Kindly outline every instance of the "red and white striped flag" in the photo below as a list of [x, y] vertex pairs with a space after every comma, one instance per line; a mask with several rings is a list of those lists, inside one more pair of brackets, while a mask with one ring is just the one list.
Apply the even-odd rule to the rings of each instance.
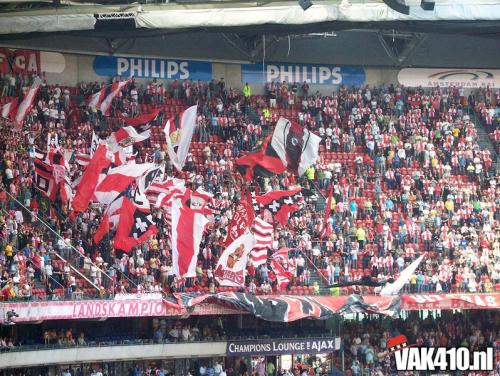
[[108, 204], [112, 201], [134, 181], [156, 167], [156, 165], [152, 163], [137, 164], [133, 163], [119, 166], [109, 170], [102, 181], [97, 185], [94, 194], [98, 202]]
[[174, 275], [181, 277], [196, 277], [196, 265], [203, 233], [209, 221], [200, 210], [192, 209], [183, 204], [181, 200], [174, 200], [172, 207], [172, 227], [171, 231], [172, 261]]
[[86, 166], [90, 163], [91, 157], [89, 154], [88, 154], [79, 153], [75, 154], [75, 162], [82, 166]]
[[253, 233], [255, 240], [255, 245], [251, 252], [251, 261], [254, 267], [257, 267], [267, 262], [267, 258], [268, 248], [272, 248], [273, 236], [274, 230], [272, 225], [269, 224], [259, 217], [255, 217], [253, 228]]
[[139, 142], [143, 141], [147, 139], [152, 135], [150, 130], [140, 133], [137, 132], [135, 128], [131, 126], [120, 128], [120, 129], [110, 135], [107, 141], [113, 145], [117, 144], [123, 147], [126, 147]]
[[129, 83], [129, 80], [125, 80], [127, 81], [116, 82], [112, 85], [110, 93], [107, 95], [105, 99], [101, 102], [97, 108], [99, 109], [104, 116], [109, 116], [110, 114], [110, 110], [113, 99], [118, 95], [123, 88], [124, 87]]
[[1, 117], [7, 119], [12, 120], [14, 116], [16, 113], [18, 105], [18, 98], [16, 98], [12, 101], [7, 103], [2, 106], [2, 110]]
[[157, 208], [168, 205], [171, 200], [177, 197], [180, 197], [184, 195], [186, 189], [184, 185], [184, 181], [179, 179], [174, 178], [170, 178], [160, 182], [152, 182], [149, 186], [145, 191], [147, 197], [149, 202]]
[[91, 95], [87, 98], [87, 105], [92, 108], [99, 108], [100, 104], [104, 100], [106, 92], [106, 88], [104, 85], [99, 91]]
[[276, 277], [277, 285], [280, 289], [282, 289], [286, 288], [292, 277], [292, 274], [284, 269], [284, 267], [277, 261], [278, 260], [273, 258], [271, 261], [271, 267], [273, 272]]
[[37, 93], [40, 87], [41, 83], [41, 79], [37, 77], [30, 88], [23, 100], [19, 105], [15, 119], [16, 122], [19, 127], [21, 126], [28, 112], [30, 111]]

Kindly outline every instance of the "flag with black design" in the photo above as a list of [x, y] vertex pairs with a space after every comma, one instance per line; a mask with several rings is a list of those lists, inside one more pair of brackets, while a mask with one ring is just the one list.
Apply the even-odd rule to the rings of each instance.
[[283, 191], [279, 190], [269, 192], [261, 196], [257, 196], [256, 200], [262, 209], [266, 209], [270, 211], [274, 218], [283, 226], [289, 220], [289, 213], [293, 212], [299, 209], [300, 205], [303, 201], [302, 188], [299, 187], [294, 189]]
[[54, 201], [56, 197], [57, 189], [57, 185], [55, 179], [53, 175], [53, 168], [48, 164], [37, 158], [34, 159], [35, 171], [35, 187], [41, 191], [49, 200]]
[[132, 126], [140, 133], [147, 131], [151, 127], [152, 123], [156, 121], [162, 109], [158, 108], [147, 114], [141, 114], [135, 117], [122, 117], [124, 121], [127, 125]]
[[56, 201], [58, 191], [59, 193], [59, 197], [62, 203], [66, 203], [72, 199], [73, 194], [69, 178], [67, 175], [67, 165], [63, 154], [61, 154], [57, 149], [50, 149], [46, 152], [35, 149], [34, 155], [35, 173], [35, 186], [45, 194], [52, 201]]
[[147, 192], [153, 182], [158, 182], [162, 180], [163, 179], [164, 171], [164, 165], [162, 165], [155, 168], [148, 170], [142, 177], [138, 179], [138, 185], [141, 192]]
[[319, 155], [319, 147], [321, 138], [308, 130], [298, 123], [292, 122], [284, 118], [280, 118], [277, 123], [272, 137], [271, 146], [277, 155], [288, 170], [301, 175], [306, 171], [308, 167], [315, 163]]
[[93, 130], [92, 136], [90, 150], [90, 157], [91, 159], [99, 146], [101, 141], [99, 137]]
[[267, 136], [261, 147], [256, 150], [236, 159], [235, 161], [235, 165], [238, 171], [246, 181], [251, 181], [256, 176], [268, 177], [274, 175], [283, 173], [287, 169], [270, 144], [271, 136]]
[[114, 247], [129, 253], [134, 246], [138, 246], [143, 243], [150, 237], [158, 232], [158, 230], [154, 222], [151, 212], [144, 204], [149, 205], [147, 198], [144, 197], [140, 202], [129, 198], [124, 198], [120, 212], [120, 216], [114, 240]]

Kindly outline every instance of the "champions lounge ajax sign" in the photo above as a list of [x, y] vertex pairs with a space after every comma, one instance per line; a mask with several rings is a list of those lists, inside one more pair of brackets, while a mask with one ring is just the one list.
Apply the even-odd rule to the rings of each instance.
[[225, 355], [232, 356], [255, 355], [269, 355], [292, 354], [326, 353], [335, 351], [340, 349], [340, 338], [330, 337], [324, 338], [314, 338], [292, 339], [275, 339], [248, 341], [228, 341]]

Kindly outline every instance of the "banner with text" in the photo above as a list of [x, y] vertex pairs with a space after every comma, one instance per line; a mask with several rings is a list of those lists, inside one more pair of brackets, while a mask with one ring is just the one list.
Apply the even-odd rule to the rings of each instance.
[[403, 85], [410, 87], [449, 87], [451, 86], [469, 88], [489, 87], [494, 88], [500, 87], [500, 70], [496, 69], [435, 69], [413, 68], [404, 68], [398, 74], [398, 82]]
[[137, 78], [163, 79], [172, 80], [177, 79], [182, 80], [186, 79], [208, 81], [212, 79], [212, 64], [208, 62], [183, 60], [174, 60], [147, 58], [126, 57], [104, 56], [96, 56], [94, 60], [93, 67], [96, 74], [102, 76], [119, 76], [128, 77], [133, 76]]
[[0, 304], [0, 323], [4, 322], [8, 311], [13, 310], [19, 315], [13, 320], [16, 322], [32, 322], [50, 320], [93, 319], [97, 319], [105, 317], [143, 317], [166, 316], [199, 315], [213, 315], [242, 313], [241, 311], [214, 304], [201, 304], [188, 311], [186, 308], [177, 306], [161, 298], [148, 296], [148, 293], [134, 299], [120, 297], [116, 300], [92, 300], [70, 301], [45, 301], [11, 302]]
[[402, 300], [401, 305], [403, 310], [421, 310], [425, 309], [434, 310], [443, 309], [441, 310], [460, 309], [500, 309], [500, 293], [493, 293], [489, 294], [479, 293], [477, 294], [422, 294], [402, 295]]
[[4, 48], [0, 47], [0, 73], [7, 74], [5, 73], [26, 74], [33, 72], [39, 73], [43, 72], [48, 73], [62, 73], [66, 67], [65, 57], [60, 53], [34, 50], [14, 49]]
[[328, 337], [324, 338], [274, 339], [247, 341], [233, 341], [227, 342], [226, 352], [226, 356], [268, 355], [295, 354], [329, 353], [340, 349], [341, 339], [333, 337]]
[[241, 66], [242, 83], [258, 83], [281, 82], [285, 81], [289, 83], [297, 82], [301, 84], [305, 81], [312, 85], [336, 85], [359, 86], [364, 84], [366, 77], [364, 67], [358, 66], [311, 65], [285, 64], [273, 64], [245, 64]]
[[40, 51], [20, 50], [14, 50], [6, 48], [0, 48], [0, 73], [16, 73], [14, 74], [22, 73], [24, 74], [33, 72], [40, 73], [41, 68], [40, 59]]

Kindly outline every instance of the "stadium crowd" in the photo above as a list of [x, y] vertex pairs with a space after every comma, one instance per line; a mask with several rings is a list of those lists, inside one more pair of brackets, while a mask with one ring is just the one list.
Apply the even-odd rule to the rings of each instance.
[[[469, 116], [469, 102], [460, 88], [414, 89], [391, 85], [357, 88], [342, 87], [328, 97], [311, 91], [307, 84], [270, 83], [264, 95], [251, 95], [250, 86], [240, 92], [227, 86], [223, 78], [209, 82], [174, 81], [169, 83], [153, 81], [144, 86], [133, 79], [114, 101], [108, 118], [85, 104], [84, 97], [99, 91], [104, 83], [82, 83], [77, 87], [63, 87], [42, 78], [43, 84], [33, 107], [19, 130], [7, 122], [1, 122], [0, 150], [2, 154], [0, 204], [0, 284], [3, 298], [10, 299], [51, 298], [76, 298], [86, 295], [105, 297], [120, 292], [226, 291], [237, 289], [218, 287], [213, 274], [226, 232], [244, 183], [234, 167], [234, 158], [261, 144], [264, 135], [269, 134], [280, 115], [294, 120], [322, 137], [319, 161], [300, 178], [288, 173], [256, 180], [261, 192], [283, 189], [299, 184], [311, 193], [302, 207], [292, 215], [288, 225], [276, 227], [273, 249], [292, 248], [286, 267], [294, 276], [287, 292], [307, 294], [320, 292], [316, 275], [326, 284], [353, 281], [367, 276], [379, 281], [395, 276], [422, 252], [428, 256], [404, 288], [412, 292], [491, 292], [500, 281], [500, 221], [498, 175], [489, 152], [478, 147], [476, 126]], [[49, 203], [33, 186], [33, 160], [36, 148], [43, 150], [55, 144], [68, 158], [72, 181], [83, 173], [75, 155], [89, 152], [93, 131], [103, 139], [123, 124], [123, 117], [149, 112], [158, 107], [162, 109], [150, 139], [133, 146], [136, 162], [164, 161], [167, 175], [184, 178], [188, 187], [203, 189], [213, 194], [214, 213], [209, 230], [202, 243], [196, 278], [178, 278], [172, 272], [167, 213], [162, 209], [153, 211], [159, 233], [128, 254], [115, 251], [109, 236], [96, 247], [91, 239], [102, 217], [102, 208], [92, 206], [72, 222], [67, 206]], [[176, 172], [169, 161], [161, 125], [168, 118], [191, 104], [198, 104], [198, 126], [184, 172]], [[250, 265], [247, 270], [246, 290], [254, 293], [277, 291], [273, 270], [264, 264], [256, 270]], [[0, 91], [3, 103], [27, 91], [35, 76], [3, 76]], [[327, 224], [323, 223], [324, 204], [332, 191], [331, 214]], [[326, 226], [328, 235], [322, 239], [321, 232]]]
[[[389, 338], [402, 334], [406, 336], [410, 344], [425, 347], [465, 347], [473, 351], [483, 350], [487, 347], [493, 347], [498, 350], [500, 346], [500, 334], [495, 328], [499, 318], [497, 312], [490, 312], [470, 311], [465, 314], [457, 313], [443, 317], [435, 318], [429, 315], [425, 320], [415, 317], [404, 320], [394, 320], [389, 323], [377, 319], [373, 320], [367, 319], [346, 323], [344, 339], [345, 361], [350, 369], [346, 374], [356, 376], [364, 374], [391, 375], [395, 370], [395, 363], [394, 358], [387, 350], [386, 343]], [[497, 356], [495, 360], [495, 372], [500, 371], [500, 361]], [[487, 376], [488, 372], [482, 372]]]

